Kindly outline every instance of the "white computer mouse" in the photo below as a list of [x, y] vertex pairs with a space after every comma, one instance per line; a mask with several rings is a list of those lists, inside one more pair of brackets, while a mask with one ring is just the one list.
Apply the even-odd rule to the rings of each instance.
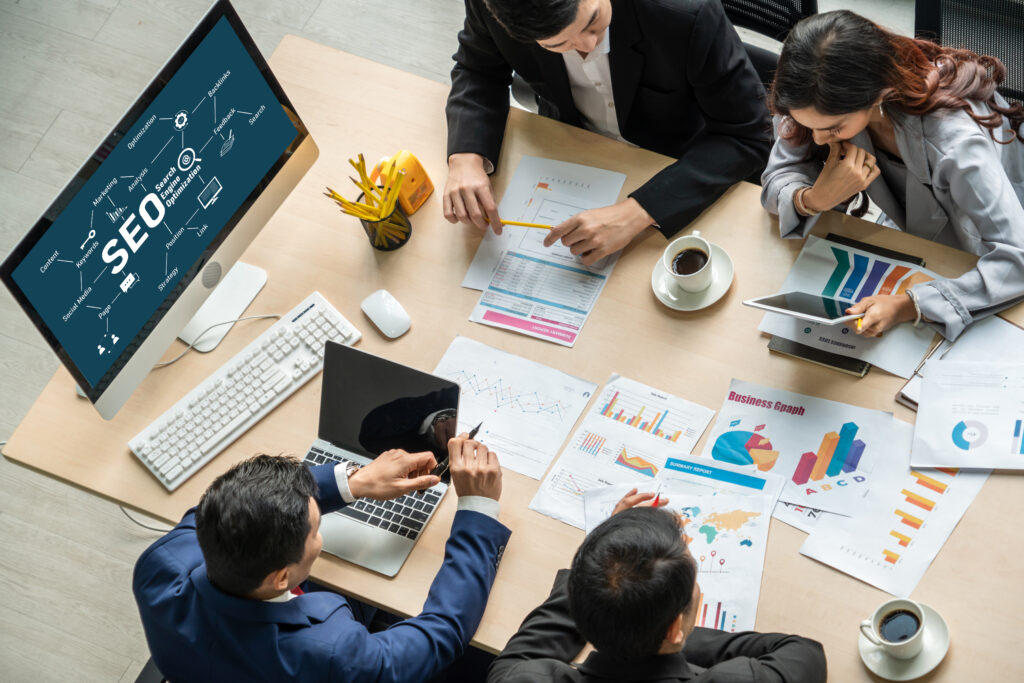
[[402, 335], [410, 329], [411, 321], [407, 312], [391, 293], [384, 289], [379, 289], [368, 296], [361, 302], [361, 308], [364, 313], [376, 326], [383, 334], [390, 338], [396, 338]]

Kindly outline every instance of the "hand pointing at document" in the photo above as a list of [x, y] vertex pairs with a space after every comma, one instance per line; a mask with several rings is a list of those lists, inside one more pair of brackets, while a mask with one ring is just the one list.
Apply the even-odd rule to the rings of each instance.
[[656, 222], [634, 198], [629, 199], [610, 206], [586, 210], [579, 213], [551, 229], [544, 241], [544, 246], [550, 246], [559, 240], [575, 255], [581, 255], [584, 265], [590, 265], [607, 256], [621, 250], [635, 237]]

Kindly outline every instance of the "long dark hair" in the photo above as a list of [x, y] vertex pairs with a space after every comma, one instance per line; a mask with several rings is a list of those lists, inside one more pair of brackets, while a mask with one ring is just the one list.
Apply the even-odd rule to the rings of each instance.
[[[848, 10], [838, 10], [808, 17], [795, 26], [784, 43], [769, 95], [771, 112], [784, 117], [779, 132], [780, 137], [796, 145], [812, 143], [812, 132], [788, 116], [792, 110], [812, 107], [824, 115], [841, 115], [870, 108], [881, 98], [886, 107], [909, 115], [923, 115], [943, 108], [964, 110], [1000, 144], [1009, 144], [1015, 139], [1024, 145], [1024, 137], [1019, 131], [1024, 120], [1024, 105], [1014, 103], [1004, 107], [995, 102], [994, 93], [1006, 74], [1006, 68], [998, 58], [895, 34]], [[990, 107], [990, 114], [980, 116], [972, 110], [968, 100], [984, 102]], [[1005, 115], [1009, 119], [1011, 134], [1006, 140], [996, 136]], [[812, 146], [811, 158], [823, 161], [827, 156], [827, 147]]]

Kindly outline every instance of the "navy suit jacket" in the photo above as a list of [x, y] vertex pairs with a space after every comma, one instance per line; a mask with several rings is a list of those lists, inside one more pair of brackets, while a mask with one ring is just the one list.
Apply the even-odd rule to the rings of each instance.
[[[456, 512], [442, 567], [430, 588], [422, 613], [372, 635], [356, 618], [346, 597], [307, 584], [302, 587], [311, 591], [282, 604], [234, 597], [211, 585], [197, 539], [194, 507], [177, 526], [143, 553], [135, 567], [133, 589], [153, 660], [163, 675], [172, 681], [269, 681], [302, 679], [313, 681], [421, 681], [436, 675], [461, 655], [478, 626], [510, 531], [496, 520], [475, 511]], [[319, 487], [318, 502], [324, 514], [343, 506], [331, 464], [312, 468]]]
[[[658, 223], [658, 229], [668, 237], [682, 229], [734, 184], [765, 168], [771, 144], [771, 128], [763, 86], [719, 0], [612, 0], [609, 64], [620, 134], [631, 143], [678, 159], [630, 194]], [[580, 127], [563, 55], [511, 38], [486, 8], [483, 0], [465, 0], [466, 16], [452, 73], [452, 86], [447, 103], [448, 154], [476, 152], [497, 165], [509, 106], [509, 88], [514, 70], [537, 92], [539, 113]]]

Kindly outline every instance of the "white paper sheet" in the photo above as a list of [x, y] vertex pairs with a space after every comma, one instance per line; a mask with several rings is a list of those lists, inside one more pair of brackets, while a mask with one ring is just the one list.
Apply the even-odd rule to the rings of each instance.
[[908, 598], [986, 481], [989, 472], [948, 469], [910, 469], [908, 463], [913, 426], [895, 419], [889, 457], [878, 463], [871, 488], [857, 514], [852, 517], [829, 516], [820, 520], [801, 548], [801, 553], [896, 596]]
[[912, 466], [1017, 469], [1024, 469], [1024, 364], [1005, 362], [1000, 353], [998, 362], [963, 361], [940, 359], [930, 360], [923, 369], [922, 388], [914, 434], [911, 462]]
[[579, 528], [584, 528], [583, 492], [590, 488], [621, 483], [639, 484], [654, 479], [666, 466], [670, 458], [680, 458], [690, 452], [715, 414], [712, 410], [623, 377], [613, 375], [563, 452], [548, 472], [530, 505], [532, 509]]
[[595, 384], [460, 336], [454, 340], [433, 373], [460, 384], [459, 432], [468, 432], [479, 423], [483, 423], [477, 437], [497, 453], [502, 466], [536, 479], [541, 477], [597, 388]]
[[871, 481], [874, 463], [888, 452], [888, 440], [892, 422], [892, 414], [762, 386], [733, 379], [702, 457], [778, 474], [786, 479], [781, 500], [849, 516], [855, 511]]
[[[729, 632], [746, 631], [754, 628], [772, 507], [770, 496], [723, 494], [708, 496], [691, 496], [667, 483], [660, 492], [671, 500], [666, 508], [682, 517], [685, 541], [698, 565], [697, 580], [702, 593], [701, 602], [696, 608], [696, 625]], [[611, 514], [613, 507], [630, 489], [629, 484], [591, 489], [585, 495], [588, 533]]]
[[[555, 225], [583, 210], [615, 204], [626, 177], [621, 173], [565, 162], [525, 155], [520, 161], [499, 205], [499, 213], [503, 219]], [[544, 247], [545, 230], [504, 225], [502, 236], [497, 236], [489, 229], [484, 236], [462, 284], [466, 288], [481, 290], [486, 288], [506, 251], [513, 251], [607, 276], [611, 273], [618, 255], [613, 255], [591, 266], [583, 266], [581, 260], [560, 244]]]
[[[908, 263], [881, 257], [867, 252], [810, 236], [781, 288], [781, 292], [800, 291], [853, 302], [870, 295], [902, 293], [909, 286], [940, 277], [933, 272]], [[894, 327], [879, 338], [862, 337], [845, 325], [819, 325], [781, 314], [765, 313], [758, 330], [819, 349], [864, 360], [884, 370], [905, 378], [910, 377], [930, 347], [935, 332], [927, 327], [915, 329], [912, 325], [902, 324]]]

